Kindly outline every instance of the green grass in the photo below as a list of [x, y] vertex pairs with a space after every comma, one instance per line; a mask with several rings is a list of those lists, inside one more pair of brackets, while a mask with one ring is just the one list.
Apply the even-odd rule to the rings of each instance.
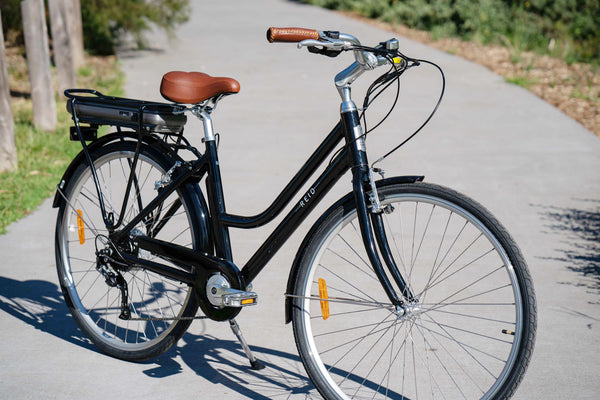
[[591, 87], [588, 88], [587, 93], [582, 91], [580, 88], [576, 87], [573, 92], [571, 96], [572, 97], [578, 99], [582, 99], [588, 101], [594, 102], [598, 102], [599, 99], [598, 96], [594, 95]]
[[[22, 100], [13, 101], [13, 117], [15, 124], [15, 141], [17, 149], [18, 167], [16, 171], [0, 173], [0, 234], [6, 233], [6, 229], [9, 224], [32, 212], [47, 198], [53, 195], [62, 174], [74, 156], [82, 149], [78, 143], [69, 141], [69, 127], [72, 121], [65, 108], [65, 99], [57, 99], [57, 114], [58, 121], [57, 128], [52, 132], [46, 132], [34, 128], [32, 124], [32, 115], [31, 102]], [[123, 77], [113, 58], [106, 64], [86, 66], [80, 80], [84, 85], [95, 88], [106, 94], [122, 96]]]
[[506, 81], [513, 84], [520, 86], [527, 89], [534, 85], [538, 83], [538, 80], [536, 79], [531, 78], [523, 76], [516, 76], [518, 77], [514, 77], [506, 78]]

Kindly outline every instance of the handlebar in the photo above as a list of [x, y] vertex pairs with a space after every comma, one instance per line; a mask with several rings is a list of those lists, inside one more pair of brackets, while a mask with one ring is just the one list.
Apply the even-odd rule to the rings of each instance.
[[399, 42], [394, 38], [380, 44], [377, 48], [365, 48], [356, 37], [343, 33], [331, 31], [320, 31], [311, 29], [291, 27], [285, 28], [270, 27], [267, 31], [267, 39], [270, 43], [279, 42], [297, 43], [298, 48], [307, 47], [310, 52], [322, 54], [332, 57], [339, 55], [343, 51], [352, 50], [357, 61], [337, 75], [335, 79], [336, 86], [339, 88], [348, 86], [364, 72], [390, 63], [390, 55], [396, 56]]
[[277, 42], [299, 42], [305, 40], [318, 40], [320, 36], [319, 32], [316, 30], [301, 28], [280, 28], [272, 27], [267, 30], [267, 39], [270, 43]]
[[[429, 64], [438, 69], [441, 75], [442, 81], [440, 96], [430, 115], [416, 131], [386, 154], [378, 159], [373, 165], [381, 161], [397, 150], [422, 130], [436, 112], [442, 100], [445, 90], [445, 78], [442, 68], [430, 61], [408, 57], [399, 51], [399, 41], [394, 38], [380, 43], [375, 47], [363, 46], [357, 38], [348, 34], [332, 31], [323, 31], [301, 28], [280, 28], [272, 27], [267, 30], [267, 41], [272, 42], [288, 42], [297, 43], [298, 48], [307, 47], [309, 52], [334, 57], [345, 51], [353, 51], [356, 61], [335, 76], [335, 85], [342, 99], [341, 112], [357, 111], [356, 104], [352, 101], [350, 85], [367, 70], [372, 70], [378, 67], [391, 64], [392, 68], [374, 81], [367, 90], [359, 119], [363, 118], [365, 126], [364, 131], [358, 138], [362, 138], [379, 126], [390, 114], [396, 105], [400, 91], [399, 77], [409, 68], [420, 65], [421, 62]], [[371, 129], [367, 130], [365, 113], [370, 104], [395, 81], [398, 82], [396, 97], [388, 113]]]

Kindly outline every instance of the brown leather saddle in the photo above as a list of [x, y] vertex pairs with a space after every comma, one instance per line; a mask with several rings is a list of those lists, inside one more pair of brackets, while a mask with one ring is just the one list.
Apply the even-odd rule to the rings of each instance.
[[220, 77], [213, 77], [207, 74], [199, 72], [192, 72], [172, 71], [165, 74], [162, 79], [160, 90], [162, 96], [168, 100], [179, 103], [196, 104], [216, 96], [237, 93], [240, 91], [240, 85], [234, 78]]

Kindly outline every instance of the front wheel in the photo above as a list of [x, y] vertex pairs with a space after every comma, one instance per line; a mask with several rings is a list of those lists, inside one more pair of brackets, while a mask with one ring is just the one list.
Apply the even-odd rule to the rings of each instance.
[[450, 189], [423, 183], [401, 184], [383, 183], [378, 190], [385, 211], [383, 218], [388, 241], [397, 265], [415, 298], [397, 309], [389, 301], [368, 261], [362, 240], [353, 199], [337, 202], [316, 225], [300, 250], [297, 278], [294, 284], [292, 317], [296, 343], [307, 372], [320, 393], [327, 399], [504, 399], [511, 396], [521, 380], [533, 350], [536, 322], [536, 308], [532, 282], [525, 262], [514, 241], [494, 217], [478, 203]]

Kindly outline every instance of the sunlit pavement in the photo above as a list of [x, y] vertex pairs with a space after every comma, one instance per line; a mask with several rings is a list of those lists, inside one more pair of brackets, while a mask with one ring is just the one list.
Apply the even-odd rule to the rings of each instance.
[[[600, 391], [600, 282], [600, 141], [577, 123], [523, 89], [507, 83], [484, 68], [399, 37], [401, 49], [410, 56], [432, 60], [443, 67], [447, 78], [446, 98], [434, 119], [416, 138], [382, 164], [388, 175], [424, 174], [427, 180], [463, 191], [489, 208], [505, 225], [522, 248], [533, 277], [537, 295], [539, 319], [536, 349], [528, 372], [514, 398], [519, 399], [595, 399]], [[177, 346], [158, 358], [138, 365], [102, 356], [79, 332], [64, 304], [57, 283], [54, 259], [54, 226], [56, 211], [47, 200], [37, 211], [11, 226], [0, 242], [0, 399], [100, 399], [121, 397], [130, 399], [193, 398], [250, 399], [293, 399], [318, 398], [298, 358], [290, 325], [284, 325], [284, 294], [288, 271], [300, 242], [319, 212], [305, 223], [253, 284], [259, 295], [259, 306], [244, 310], [238, 320], [249, 344], [268, 368], [253, 372], [227, 324], [196, 321]], [[215, 130], [220, 133], [220, 156], [228, 210], [237, 214], [254, 215], [266, 208], [334, 124], [339, 110], [339, 100], [332, 77], [352, 62], [349, 53], [334, 59], [313, 55], [290, 44], [268, 44], [264, 33], [269, 26], [298, 26], [351, 33], [370, 46], [390, 38], [392, 34], [335, 13], [289, 1], [259, 0], [251, 1], [195, 1], [191, 21], [177, 30], [175, 39], [167, 40], [160, 32], [149, 36], [149, 50], [120, 52], [120, 61], [127, 78], [126, 93], [131, 97], [160, 100], [159, 85], [162, 74], [170, 70], [199, 71], [238, 79], [242, 92], [223, 100], [213, 115]], [[389, 120], [367, 141], [373, 159], [416, 129], [434, 105], [440, 90], [440, 77], [433, 68], [424, 66], [405, 73], [399, 105]], [[249, 232], [232, 231], [235, 261], [242, 266], [275, 225]], [[349, 180], [344, 180], [324, 203], [330, 204], [350, 189]], [[186, 130], [193, 143], [200, 144], [199, 122], [190, 121]], [[354, 89], [357, 102], [369, 81], [366, 77]], [[379, 113], [387, 111], [384, 100]]]

